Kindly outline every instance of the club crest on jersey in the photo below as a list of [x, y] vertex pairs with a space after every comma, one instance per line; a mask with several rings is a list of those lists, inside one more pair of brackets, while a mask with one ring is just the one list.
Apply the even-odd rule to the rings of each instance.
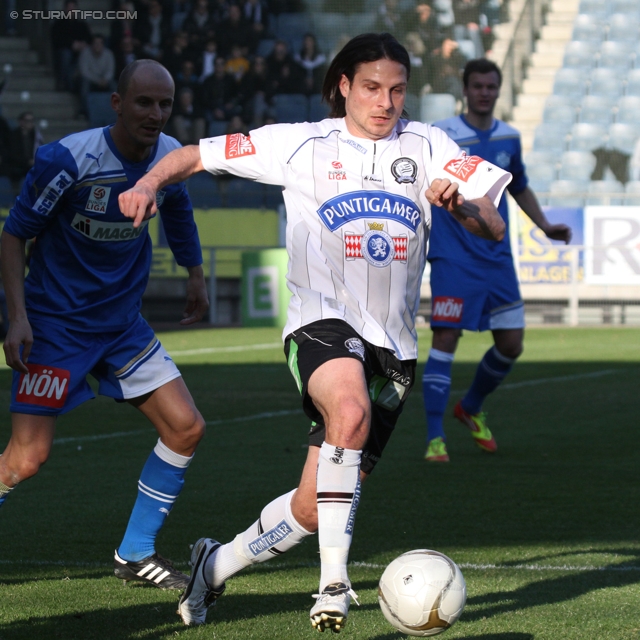
[[461, 322], [464, 302], [463, 298], [457, 298], [445, 296], [433, 297], [432, 316], [433, 321], [458, 323]]
[[225, 148], [225, 155], [226, 159], [233, 159], [239, 157], [256, 154], [256, 150], [250, 139], [250, 137], [240, 133], [226, 135]]
[[45, 365], [27, 364], [29, 372], [20, 376], [16, 398], [17, 402], [54, 408], [62, 408], [66, 402], [70, 381], [70, 371]]
[[159, 208], [163, 203], [166, 195], [166, 191], [159, 191], [157, 192], [156, 193], [156, 206]]
[[39, 213], [46, 215], [50, 213], [58, 200], [62, 195], [72, 184], [72, 178], [67, 172], [63, 170], [47, 184], [42, 191], [41, 194], [34, 204], [33, 209]]
[[466, 182], [475, 172], [478, 166], [484, 160], [477, 156], [466, 156], [451, 160], [445, 165], [444, 170], [456, 177]]
[[342, 162], [337, 161], [331, 161], [331, 168], [328, 172], [328, 180], [347, 180], [347, 176], [346, 172], [343, 168]]
[[91, 189], [90, 194], [85, 209], [87, 211], [98, 214], [102, 214], [106, 213], [111, 187], [108, 187], [100, 185], [94, 185]]
[[413, 184], [417, 178], [418, 168], [416, 162], [409, 158], [405, 157], [401, 157], [393, 162], [391, 166], [391, 171], [397, 183], [402, 184]]
[[496, 163], [500, 168], [506, 169], [509, 165], [511, 158], [511, 154], [504, 150], [501, 150], [496, 156]]
[[415, 203], [407, 197], [378, 190], [363, 191], [359, 190], [340, 194], [330, 199], [320, 206], [317, 212], [325, 225], [329, 230], [334, 231], [349, 222], [364, 218], [373, 218], [393, 220], [402, 224], [415, 232], [420, 222], [421, 211]]
[[360, 357], [365, 362], [365, 350], [364, 345], [359, 338], [350, 338], [345, 341], [345, 346], [350, 353], [354, 353]]
[[98, 241], [125, 241], [134, 240], [139, 237], [150, 221], [146, 220], [137, 228], [134, 228], [132, 222], [107, 222], [90, 218], [84, 215], [76, 214], [71, 223], [72, 228], [86, 237]]

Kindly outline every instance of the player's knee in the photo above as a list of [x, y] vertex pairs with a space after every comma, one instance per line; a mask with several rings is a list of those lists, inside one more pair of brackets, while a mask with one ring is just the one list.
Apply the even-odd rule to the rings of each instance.
[[204, 419], [198, 410], [194, 406], [188, 411], [182, 411], [179, 422], [172, 425], [174, 437], [178, 439], [183, 448], [194, 449], [204, 436], [206, 429], [206, 424]]
[[349, 398], [339, 403], [339, 409], [335, 416], [330, 416], [327, 427], [329, 432], [332, 436], [331, 441], [334, 441], [341, 446], [352, 449], [360, 449], [362, 444], [361, 440], [368, 432], [370, 417], [370, 411], [369, 406], [360, 401], [358, 398]]
[[524, 348], [522, 341], [517, 341], [519, 342], [514, 342], [504, 345], [502, 345], [498, 352], [505, 357], [510, 359], [515, 360], [520, 357], [523, 352]]
[[315, 533], [318, 529], [318, 521], [317, 504], [315, 501], [309, 504], [298, 505], [295, 515], [296, 521], [306, 530], [311, 533]]

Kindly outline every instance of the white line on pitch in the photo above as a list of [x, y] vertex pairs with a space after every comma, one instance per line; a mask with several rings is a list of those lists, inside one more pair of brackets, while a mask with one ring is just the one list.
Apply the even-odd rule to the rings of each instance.
[[211, 347], [178, 351], [170, 351], [171, 357], [205, 354], [239, 352], [257, 350], [266, 350], [270, 349], [283, 348], [283, 342], [279, 342], [277, 343], [268, 343], [248, 345], [241, 345], [225, 347]]
[[[54, 440], [52, 444], [62, 444], [95, 441], [151, 433], [153, 429], [140, 430], [91, 435], [75, 437], [59, 438]], [[302, 408], [301, 409], [287, 410], [268, 412], [233, 418], [215, 420], [206, 422], [206, 426], [214, 426], [224, 424], [237, 423], [283, 416], [298, 414], [303, 414]]]

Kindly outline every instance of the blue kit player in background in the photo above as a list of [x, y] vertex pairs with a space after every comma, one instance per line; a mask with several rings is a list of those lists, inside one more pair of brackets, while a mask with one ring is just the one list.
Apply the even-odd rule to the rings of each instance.
[[[467, 232], [444, 211], [434, 207], [430, 249], [432, 309], [431, 326], [433, 332], [432, 345], [423, 375], [423, 394], [427, 417], [427, 442], [426, 461], [449, 461], [443, 427], [443, 418], [450, 394], [452, 362], [462, 330], [492, 331], [494, 344], [485, 354], [478, 367], [472, 385], [455, 407], [454, 416], [470, 429], [477, 445], [484, 451], [496, 452], [497, 445], [486, 423], [486, 415], [482, 411], [483, 401], [502, 382], [523, 350], [524, 310], [512, 256], [508, 228], [508, 201], [504, 193], [497, 209], [507, 225], [507, 232], [501, 242], [487, 243]], [[529, 189], [522, 159], [519, 131], [492, 116], [502, 81], [500, 69], [490, 60], [476, 59], [468, 62], [463, 73], [464, 94], [467, 100], [467, 110], [465, 114], [434, 123], [471, 156], [478, 156], [510, 172], [514, 178], [507, 188], [519, 206], [550, 239], [570, 242], [572, 229], [563, 224], [549, 224], [533, 192]]]
[[[0, 505], [17, 484], [34, 475], [49, 456], [54, 436], [56, 418], [95, 396], [86, 379], [89, 374], [99, 382], [99, 393], [133, 405], [152, 422], [160, 437], [143, 468], [138, 485], [138, 494], [123, 541], [115, 553], [114, 572], [125, 580], [140, 580], [164, 589], [182, 589], [189, 579], [155, 552], [155, 539], [182, 488], [186, 471], [206, 427], [176, 366], [140, 314], [141, 298], [148, 280], [152, 251], [151, 240], [146, 225], [137, 229], [119, 212], [118, 197], [180, 143], [161, 133], [172, 111], [174, 83], [166, 68], [154, 61], [141, 59], [124, 69], [111, 100], [118, 119], [113, 127], [85, 131], [41, 147], [1, 234], [2, 275], [7, 297], [10, 325], [4, 347], [6, 362], [14, 370], [11, 403], [12, 435], [0, 459]], [[157, 201], [169, 245], [178, 263], [188, 269], [187, 303], [181, 324], [191, 324], [201, 319], [208, 307], [200, 244], [190, 200], [182, 182], [158, 192]], [[36, 238], [28, 274], [25, 281], [25, 241]]]

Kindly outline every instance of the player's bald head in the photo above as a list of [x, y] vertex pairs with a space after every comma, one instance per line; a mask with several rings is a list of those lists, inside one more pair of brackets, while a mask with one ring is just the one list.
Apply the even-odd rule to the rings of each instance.
[[149, 81], [174, 84], [171, 76], [166, 68], [155, 60], [147, 59], [143, 59], [134, 61], [126, 66], [121, 73], [118, 81], [117, 92], [122, 98], [124, 98], [132, 83], [144, 78], [145, 81]]

